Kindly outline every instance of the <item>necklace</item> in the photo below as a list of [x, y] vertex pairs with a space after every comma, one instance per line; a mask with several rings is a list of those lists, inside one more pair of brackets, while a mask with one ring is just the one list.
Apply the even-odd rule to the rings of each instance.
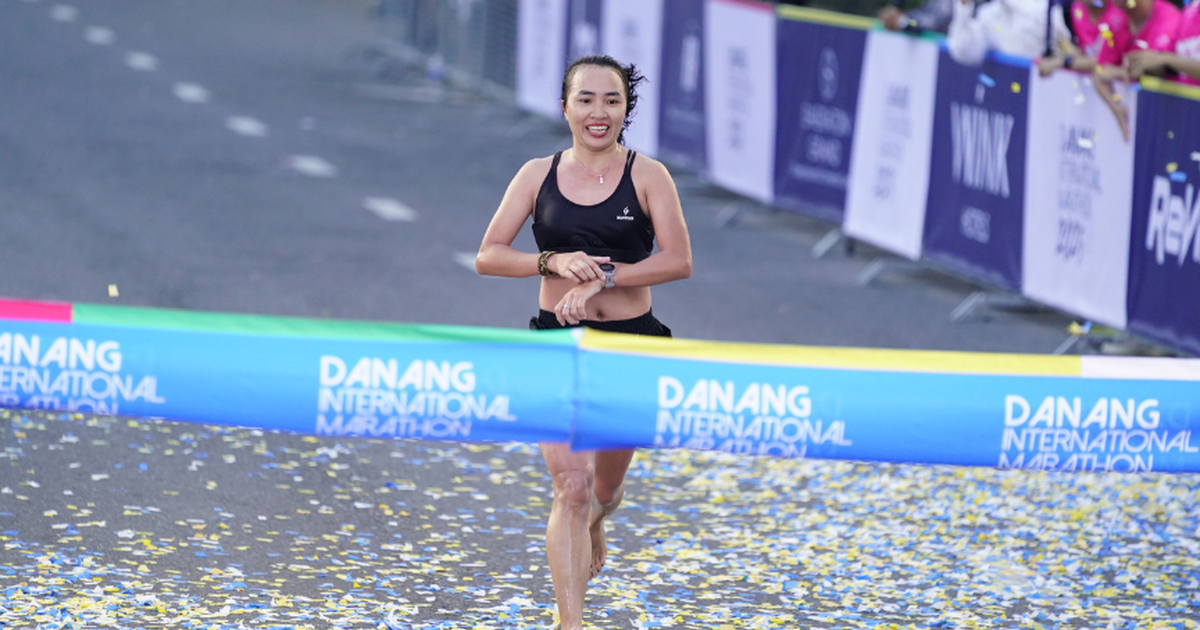
[[[604, 183], [604, 177], [615, 163], [615, 159], [611, 160], [605, 170], [599, 174], [592, 173], [585, 167], [582, 164], [573, 154], [574, 161], [581, 170], [591, 177], [597, 177], [600, 185]], [[620, 155], [622, 153], [618, 147], [615, 157]]]

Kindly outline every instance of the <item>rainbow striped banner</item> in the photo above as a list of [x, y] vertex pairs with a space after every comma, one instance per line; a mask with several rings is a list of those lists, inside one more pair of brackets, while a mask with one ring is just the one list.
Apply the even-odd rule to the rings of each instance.
[[663, 339], [587, 331], [539, 331], [338, 321], [0, 300], [0, 406], [104, 413], [256, 427], [317, 435], [471, 441], [568, 441], [580, 449], [647, 447], [717, 450], [743, 454], [1086, 471], [1200, 472], [1200, 370], [1197, 359], [1048, 356], [788, 346]]

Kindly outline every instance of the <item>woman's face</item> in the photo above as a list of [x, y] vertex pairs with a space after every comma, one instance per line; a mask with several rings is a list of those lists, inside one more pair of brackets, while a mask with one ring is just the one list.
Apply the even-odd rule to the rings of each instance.
[[626, 111], [626, 99], [623, 83], [617, 71], [607, 67], [583, 65], [575, 69], [564, 107], [564, 115], [570, 127], [576, 142], [595, 149], [602, 149], [616, 142], [621, 131]]

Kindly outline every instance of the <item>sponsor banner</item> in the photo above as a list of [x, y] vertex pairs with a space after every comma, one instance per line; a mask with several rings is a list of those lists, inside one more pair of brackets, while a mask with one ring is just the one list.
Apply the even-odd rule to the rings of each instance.
[[775, 163], [773, 189], [776, 205], [841, 223], [845, 204], [866, 33], [858, 29], [837, 27], [806, 21], [782, 18], [778, 22], [777, 65], [777, 132], [774, 139]]
[[602, 0], [570, 0], [566, 3], [568, 14], [567, 37], [565, 51], [565, 61], [567, 65], [576, 58], [600, 53], [602, 44], [601, 25]]
[[660, 91], [662, 82], [663, 20], [664, 0], [606, 0], [604, 7], [602, 28], [603, 40], [602, 50], [624, 64], [635, 64], [646, 80], [638, 88], [639, 98], [634, 115], [634, 121], [625, 133], [625, 144], [635, 150], [651, 156], [658, 155], [660, 107]]
[[706, 130], [704, 29], [705, 17], [703, 3], [692, 0], [663, 0], [661, 68], [659, 122], [658, 155], [664, 160], [699, 173], [707, 173], [707, 135]]
[[867, 36], [857, 107], [856, 126], [852, 146], [843, 230], [847, 235], [873, 244], [913, 260], [920, 259], [928, 187], [938, 56], [938, 43], [885, 31], [872, 31]]
[[566, 67], [564, 52], [567, 48], [567, 4], [559, 0], [520, 0], [518, 7], [518, 26], [516, 60], [516, 101], [519, 106], [529, 111], [553, 118], [561, 117], [561, 93], [562, 77]]
[[[1090, 77], [1063, 71], [1043, 79], [1031, 68], [1026, 155], [1022, 260], [1022, 293], [1035, 300], [1119, 329], [1126, 328], [1126, 295], [1129, 248], [1130, 211], [1134, 176], [1134, 144], [1122, 136], [1121, 128], [1108, 105], [1098, 95]], [[1121, 82], [1114, 86], [1135, 121], [1137, 93]]]
[[746, 0], [708, 0], [704, 3], [706, 136], [708, 175], [714, 183], [735, 192], [766, 202], [772, 202], [775, 141], [775, 65], [776, 59], [775, 42], [776, 18], [772, 3]]
[[158, 417], [332, 436], [468, 441], [571, 441], [577, 448], [679, 447], [764, 455], [1076, 470], [1200, 471], [1195, 432], [1200, 425], [1200, 360], [1120, 357], [1075, 357], [776, 346], [652, 338], [589, 331], [523, 331], [445, 326], [379, 324], [76, 305], [67, 320], [45, 321], [46, 313], [27, 304], [0, 301], [0, 402], [1, 406]]
[[[804, 356], [802, 350], [763, 346], [739, 360], [700, 360], [697, 355], [723, 353], [722, 343], [693, 342], [693, 352], [673, 352], [679, 344], [648, 344], [635, 354], [588, 347], [592, 332], [587, 332], [580, 358], [580, 397], [573, 445], [577, 448], [686, 448], [754, 455], [915, 462], [1071, 471], [1200, 471], [1200, 381], [1072, 377], [1023, 373], [947, 373], [954, 361], [936, 371], [905, 371], [822, 366], [821, 350], [814, 359], [786, 366], [777, 354]], [[1080, 361], [1066, 358], [1063, 362], [1047, 363], [1052, 372], [1069, 365], [1079, 374]], [[880, 353], [884, 365], [903, 360], [904, 350]], [[1020, 357], [992, 355], [996, 365], [1022, 361]], [[931, 365], [916, 352], [909, 352], [915, 365]], [[751, 363], [754, 354], [773, 358], [770, 363]], [[870, 351], [860, 351], [859, 362], [870, 363]], [[966, 363], [987, 363], [986, 355], [978, 355]], [[636, 351], [639, 340], [620, 344]], [[837, 357], [834, 363], [856, 362]]]
[[1135, 332], [1191, 353], [1200, 353], [1200, 251], [1200, 101], [1144, 89], [1139, 95], [1137, 127], [1141, 131], [1136, 138], [1132, 221], [1129, 247], [1128, 328]]
[[[526, 334], [525, 343], [488, 342], [488, 336], [465, 329], [424, 330], [408, 339], [329, 338], [178, 328], [152, 328], [80, 323], [63, 324], [0, 320], [0, 406], [160, 417], [209, 423], [250, 426], [310, 434], [465, 441], [534, 440], [567, 440], [572, 411], [574, 351], [573, 337], [560, 335], [561, 344], [540, 343]], [[532, 371], [545, 375], [533, 381], [526, 377]]]
[[989, 57], [981, 66], [967, 66], [954, 61], [944, 50], [940, 53], [931, 158], [929, 189], [923, 244], [926, 258], [976, 280], [1013, 291], [1020, 289], [1023, 200], [1025, 191], [1024, 168], [1028, 98], [1029, 65]]

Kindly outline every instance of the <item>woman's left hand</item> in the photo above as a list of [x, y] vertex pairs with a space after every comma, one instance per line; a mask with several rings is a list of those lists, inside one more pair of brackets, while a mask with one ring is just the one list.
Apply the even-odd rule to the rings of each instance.
[[603, 289], [604, 284], [603, 280], [593, 280], [576, 285], [567, 292], [555, 307], [555, 315], [560, 325], [575, 325], [586, 318], [586, 306], [589, 299]]

